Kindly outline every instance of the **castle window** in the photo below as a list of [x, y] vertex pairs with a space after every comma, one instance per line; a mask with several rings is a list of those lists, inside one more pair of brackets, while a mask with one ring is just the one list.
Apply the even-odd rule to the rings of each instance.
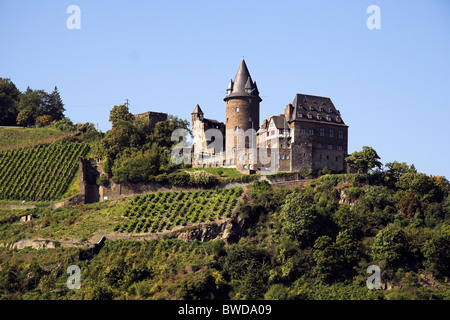
[[337, 150], [342, 151], [343, 150], [342, 146], [337, 146]]
[[289, 160], [289, 155], [287, 155], [285, 156], [286, 160]]
[[252, 118], [250, 116], [248, 119], [249, 122], [252, 122]]
[[338, 135], [339, 139], [343, 139], [343, 132], [341, 129], [339, 132], [338, 130]]
[[247, 169], [247, 165], [245, 163], [243, 166], [243, 169]]
[[329, 151], [330, 150], [334, 149], [333, 148], [333, 147], [330, 143], [328, 146]]
[[320, 136], [325, 136], [325, 129], [324, 128], [320, 128]]
[[308, 134], [310, 135], [314, 135], [314, 130], [313, 129], [309, 129]]
[[306, 134], [306, 129], [305, 128], [301, 128], [300, 131], [301, 134]]
[[338, 157], [335, 158], [336, 162], [338, 161]]
[[236, 107], [235, 110], [237, 112], [239, 112], [240, 108], [239, 110], [239, 107]]
[[280, 156], [281, 161], [282, 160], [284, 160], [284, 155], [282, 153]]
[[331, 129], [329, 131], [329, 137], [333, 138], [334, 136], [334, 131], [335, 130]]
[[[249, 102], [250, 103], [252, 103], [252, 99], [250, 97]], [[251, 94], [251, 91], [250, 92]]]
[[322, 148], [322, 145], [320, 143], [318, 143], [317, 148], [320, 148], [318, 149]]
[[329, 155], [326, 155], [326, 160], [329, 160]]
[[229, 122], [229, 118], [227, 118], [226, 121], [227, 124]]

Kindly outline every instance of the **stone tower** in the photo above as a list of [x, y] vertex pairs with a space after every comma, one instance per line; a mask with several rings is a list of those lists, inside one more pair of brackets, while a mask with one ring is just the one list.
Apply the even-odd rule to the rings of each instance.
[[227, 90], [227, 94], [224, 100], [226, 103], [226, 139], [225, 148], [227, 165], [232, 165], [236, 164], [236, 152], [242, 144], [246, 150], [253, 145], [256, 147], [256, 135], [253, 139], [248, 136], [238, 143], [238, 136], [240, 140], [248, 129], [254, 129], [256, 132], [259, 128], [259, 107], [262, 100], [259, 95], [256, 82], [252, 80], [244, 59], [243, 58], [235, 77], [234, 82], [231, 78]]

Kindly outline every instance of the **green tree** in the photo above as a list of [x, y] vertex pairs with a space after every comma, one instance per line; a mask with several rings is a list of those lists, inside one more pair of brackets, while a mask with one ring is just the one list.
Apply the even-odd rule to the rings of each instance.
[[226, 250], [227, 254], [224, 258], [223, 269], [224, 276], [226, 279], [230, 279], [233, 290], [233, 299], [262, 299], [267, 289], [268, 276], [268, 272], [270, 264], [270, 258], [268, 254], [265, 250], [255, 248], [250, 244], [241, 241], [237, 244], [230, 245]]
[[395, 162], [390, 162], [385, 165], [386, 169], [386, 175], [385, 179], [389, 186], [394, 187], [397, 182], [404, 174], [409, 173], [417, 173], [417, 171], [414, 165], [415, 164], [409, 165], [405, 162], [401, 162], [393, 161]]
[[48, 93], [43, 106], [41, 113], [42, 111], [42, 114], [50, 115], [53, 119], [54, 120], [60, 120], [64, 118], [64, 111], [65, 111], [63, 102], [60, 96], [60, 94], [56, 86], [55, 86], [54, 90], [49, 94]]
[[374, 260], [379, 261], [383, 260], [386, 261], [387, 265], [392, 267], [404, 261], [406, 257], [407, 251], [407, 243], [405, 235], [403, 231], [399, 228], [391, 224], [384, 229], [379, 232], [376, 236], [374, 242], [372, 246], [372, 250], [374, 254]]
[[110, 112], [110, 115], [109, 120], [112, 124], [113, 127], [120, 125], [127, 124], [132, 124], [134, 119], [134, 116], [129, 112], [129, 108], [125, 105], [115, 105]]
[[320, 237], [315, 241], [313, 254], [316, 263], [315, 272], [318, 275], [326, 281], [342, 280], [355, 274], [355, 268], [360, 257], [358, 243], [353, 237], [350, 231], [346, 230], [340, 232], [336, 238], [335, 242], [332, 241], [331, 237], [325, 236]]
[[441, 226], [441, 227], [425, 244], [423, 251], [424, 256], [426, 260], [426, 264], [428, 268], [435, 276], [444, 277], [450, 277], [450, 226], [448, 223]]
[[345, 160], [349, 166], [355, 168], [360, 173], [366, 173], [370, 170], [377, 168], [381, 168], [383, 163], [379, 162], [380, 158], [375, 150], [371, 147], [363, 146], [362, 151], [356, 151], [346, 158]]
[[437, 184], [438, 180], [432, 176], [428, 176], [423, 173], [415, 173], [409, 172], [402, 175], [396, 184], [397, 188], [417, 194], [423, 201], [432, 202], [441, 202], [445, 194], [445, 190], [444, 190]]
[[15, 85], [9, 78], [0, 78], [0, 125], [5, 126], [12, 126], [16, 125], [16, 119], [19, 112], [18, 109], [18, 103], [20, 95], [20, 92]]
[[281, 209], [281, 213], [284, 220], [284, 225], [283, 229], [286, 234], [293, 239], [297, 240], [304, 245], [311, 244], [317, 234], [318, 226], [318, 214], [312, 200], [307, 195], [300, 193], [292, 193], [286, 196], [285, 202]]
[[25, 109], [20, 111], [17, 117], [17, 119], [16, 121], [18, 125], [25, 127], [29, 126], [34, 124], [34, 119], [33, 112], [29, 109]]

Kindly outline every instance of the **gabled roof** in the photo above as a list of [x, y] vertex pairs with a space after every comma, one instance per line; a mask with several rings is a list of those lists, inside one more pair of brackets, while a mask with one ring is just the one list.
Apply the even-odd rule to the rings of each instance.
[[271, 122], [272, 120], [274, 124], [277, 129], [285, 129], [289, 128], [289, 126], [285, 118], [285, 116], [280, 114], [281, 115], [276, 115], [271, 117]]
[[234, 81], [231, 80], [228, 86], [227, 91], [227, 95], [224, 99], [225, 101], [230, 98], [237, 97], [257, 97], [261, 101], [263, 100], [259, 97], [259, 93], [256, 84], [252, 79], [244, 59], [242, 59], [241, 63], [235, 77]]
[[[289, 121], [297, 120], [304, 121], [302, 120], [309, 121], [331, 123], [335, 124], [346, 125], [345, 124], [341, 117], [339, 110], [336, 109], [333, 103], [330, 98], [318, 96], [302, 94], [296, 94], [293, 101], [291, 105], [292, 111]], [[301, 117], [298, 116], [301, 114]]]

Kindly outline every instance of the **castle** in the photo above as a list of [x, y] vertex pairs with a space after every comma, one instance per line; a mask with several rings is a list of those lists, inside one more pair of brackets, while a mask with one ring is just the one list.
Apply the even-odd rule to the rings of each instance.
[[205, 118], [202, 110], [198, 104], [192, 112], [193, 150], [192, 167], [232, 167], [244, 173], [285, 172], [303, 172], [327, 168], [333, 172], [346, 172], [345, 159], [348, 148], [348, 127], [344, 122], [339, 111], [335, 107], [330, 98], [303, 94], [296, 94], [292, 103], [287, 104], [283, 113], [271, 116], [259, 125], [261, 99], [256, 82], [252, 80], [244, 59], [242, 60], [234, 80], [230, 80], [225, 98], [226, 118], [225, 123]]

